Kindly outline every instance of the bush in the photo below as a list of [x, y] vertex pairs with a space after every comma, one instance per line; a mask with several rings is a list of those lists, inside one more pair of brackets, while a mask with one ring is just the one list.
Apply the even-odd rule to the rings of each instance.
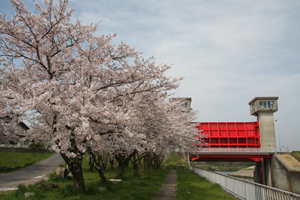
[[170, 154], [169, 159], [167, 159], [163, 161], [161, 166], [164, 168], [169, 169], [188, 169], [188, 161], [186, 156], [183, 156], [178, 154], [172, 153], [174, 154]]
[[40, 142], [36, 143], [34, 142], [30, 144], [29, 143], [29, 148], [36, 149], [45, 149], [46, 145], [44, 143]]
[[293, 151], [291, 154], [293, 157], [299, 161], [300, 161], [300, 151]]

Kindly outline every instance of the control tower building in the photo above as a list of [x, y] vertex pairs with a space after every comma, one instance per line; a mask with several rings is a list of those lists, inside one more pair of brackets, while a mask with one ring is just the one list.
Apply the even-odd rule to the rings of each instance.
[[261, 149], [263, 149], [276, 148], [275, 131], [274, 120], [273, 113], [277, 111], [278, 111], [278, 102], [277, 104], [278, 97], [255, 97], [255, 98], [251, 100], [248, 104], [250, 105], [250, 114], [256, 116], [257, 116], [257, 120], [259, 123], [259, 127], [260, 139]]

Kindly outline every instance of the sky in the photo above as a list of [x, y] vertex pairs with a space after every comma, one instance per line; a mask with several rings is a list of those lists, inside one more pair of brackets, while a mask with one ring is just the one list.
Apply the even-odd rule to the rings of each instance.
[[[250, 109], [248, 104], [254, 97], [269, 96], [278, 96], [278, 111], [274, 113], [276, 140], [291, 151], [300, 150], [300, 0], [242, 0], [162, 0], [69, 0], [69, 8], [74, 7], [75, 11], [72, 17], [74, 21], [78, 18], [83, 24], [99, 23], [97, 35], [118, 33], [112, 43], [116, 45], [123, 42], [135, 47], [137, 51], [143, 52], [145, 59], [154, 55], [157, 64], [166, 64], [172, 66], [167, 75], [173, 77], [185, 77], [178, 89], [174, 91], [174, 97], [192, 97], [192, 108], [199, 111], [196, 121], [201, 122], [240, 122], [257, 121], [256, 117], [250, 115]], [[1, 0], [0, 13], [11, 16], [14, 12], [9, 0]], [[23, 0], [29, 11], [35, 11], [32, 0]], [[42, 5], [41, 0], [36, 1]]]

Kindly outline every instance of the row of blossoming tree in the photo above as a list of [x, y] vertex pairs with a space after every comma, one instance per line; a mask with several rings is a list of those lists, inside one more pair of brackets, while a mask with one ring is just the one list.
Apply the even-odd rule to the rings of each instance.
[[[36, 12], [31, 14], [20, 0], [10, 0], [16, 13], [9, 21], [6, 16], [0, 15], [0, 50], [1, 54], [0, 83], [0, 109], [3, 116], [13, 113], [17, 116], [21, 116], [30, 109], [30, 129], [24, 133], [29, 140], [55, 142], [58, 151], [67, 164], [74, 177], [74, 185], [77, 189], [85, 191], [82, 164], [83, 155], [88, 154], [103, 181], [107, 181], [103, 172], [103, 160], [112, 158], [118, 161], [120, 174], [125, 176], [124, 167], [131, 161], [136, 172], [138, 164], [144, 159], [144, 163], [153, 163], [157, 161], [155, 165], [159, 166], [161, 159], [175, 149], [186, 152], [191, 150], [197, 142], [195, 125], [188, 123], [194, 119], [195, 113], [182, 106], [183, 102], [179, 100], [168, 101], [170, 90], [176, 89], [181, 78], [171, 79], [164, 74], [170, 67], [166, 65], [155, 65], [154, 58], [144, 59], [141, 54], [128, 45], [123, 43], [117, 46], [111, 44], [111, 40], [115, 35], [96, 36], [97, 24], [83, 25], [78, 19], [75, 23], [71, 23], [71, 15], [75, 9], [67, 10], [68, 0], [61, 0], [56, 3], [51, 0], [45, 0], [43, 8], [35, 2]], [[17, 117], [9, 124], [5, 124], [5, 128], [10, 128], [19, 121]], [[14, 131], [5, 131], [6, 135]]]

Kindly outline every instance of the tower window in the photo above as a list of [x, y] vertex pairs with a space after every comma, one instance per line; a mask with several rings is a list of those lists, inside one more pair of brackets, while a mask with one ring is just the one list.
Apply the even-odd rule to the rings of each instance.
[[260, 101], [260, 108], [275, 108], [275, 105], [274, 101]]
[[268, 104], [268, 108], [275, 108], [275, 106], [274, 101], [269, 101]]

